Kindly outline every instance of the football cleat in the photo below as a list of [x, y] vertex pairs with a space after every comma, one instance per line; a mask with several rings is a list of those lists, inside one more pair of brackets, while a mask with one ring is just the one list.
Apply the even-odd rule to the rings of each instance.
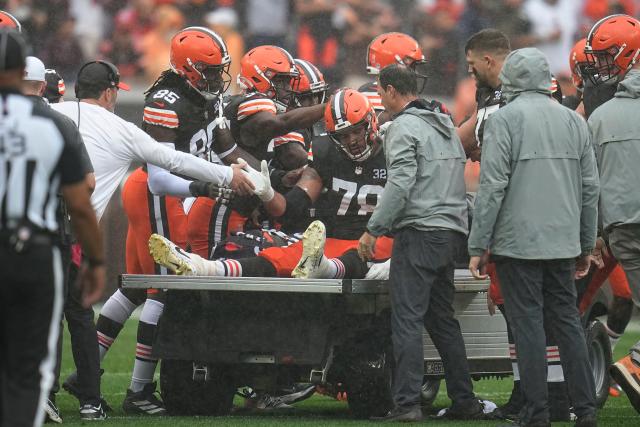
[[299, 278], [318, 278], [322, 276], [322, 263], [324, 256], [324, 250], [326, 239], [326, 232], [324, 224], [320, 221], [316, 220], [311, 223], [305, 231], [303, 235], [303, 253], [298, 263], [292, 273], [292, 277]]
[[245, 402], [245, 407], [249, 409], [253, 409], [262, 411], [281, 410], [286, 410], [293, 409], [293, 407], [286, 403], [282, 401], [282, 399], [278, 397], [272, 396], [266, 393], [259, 393], [255, 394]]
[[52, 399], [47, 399], [45, 406], [45, 423], [49, 423], [49, 422], [61, 424], [63, 421], [60, 415], [59, 410]]
[[155, 394], [156, 390], [156, 382], [152, 383], [146, 384], [143, 390], [139, 392], [134, 392], [128, 388], [125, 399], [122, 404], [123, 410], [126, 414], [151, 415], [166, 415], [166, 410], [164, 404]]
[[305, 400], [309, 398], [314, 394], [316, 389], [315, 385], [304, 384], [300, 386], [294, 386], [291, 392], [278, 396], [280, 400], [284, 403], [288, 405]]
[[635, 410], [640, 413], [640, 364], [633, 359], [630, 354], [612, 365], [610, 368], [610, 373], [613, 378], [626, 394]]
[[149, 251], [156, 263], [172, 271], [177, 275], [197, 275], [196, 268], [188, 253], [163, 236], [156, 234], [152, 234], [149, 239]]
[[87, 421], [98, 421], [107, 419], [106, 413], [104, 409], [101, 404], [96, 405], [90, 404], [85, 404], [80, 407], [80, 419]]

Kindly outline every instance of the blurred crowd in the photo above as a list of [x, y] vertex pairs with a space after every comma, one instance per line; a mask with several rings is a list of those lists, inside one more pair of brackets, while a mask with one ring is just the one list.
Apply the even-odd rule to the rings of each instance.
[[430, 74], [449, 78], [430, 79], [426, 90], [431, 96], [456, 97], [456, 105], [470, 105], [464, 97], [473, 96], [473, 90], [465, 90], [474, 83], [468, 80], [462, 47], [469, 36], [483, 28], [492, 27], [500, 29], [510, 37], [514, 48], [536, 45], [549, 59], [552, 72], [562, 81], [569, 76], [568, 58], [571, 47], [600, 18], [615, 13], [638, 14], [638, 0], [6, 0], [0, 2], [0, 8], [9, 11], [22, 22], [38, 57], [48, 66], [57, 69], [67, 81], [73, 81], [78, 68], [86, 59], [103, 58], [115, 62], [124, 77], [139, 77], [142, 84], [150, 84], [168, 65], [169, 42], [173, 34], [187, 25], [207, 26], [217, 32], [225, 39], [234, 60], [230, 73], [235, 77], [240, 58], [249, 49], [260, 44], [275, 44], [286, 48], [296, 57], [311, 61], [324, 71], [328, 81], [338, 84], [348, 77], [365, 73], [363, 52], [371, 39], [380, 33], [397, 30], [411, 34], [418, 39], [429, 62]]

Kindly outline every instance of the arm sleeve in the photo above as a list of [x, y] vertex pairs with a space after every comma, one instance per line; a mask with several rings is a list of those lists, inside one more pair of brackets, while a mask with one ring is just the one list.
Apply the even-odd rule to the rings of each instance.
[[160, 144], [143, 131], [130, 123], [131, 137], [129, 146], [131, 153], [135, 160], [148, 163], [172, 172], [179, 173], [200, 180], [214, 183], [220, 185], [228, 186], [233, 178], [233, 173], [231, 168], [227, 166], [217, 165], [206, 161], [190, 154], [177, 151]]
[[506, 121], [500, 116], [492, 115], [486, 122], [484, 133], [486, 140], [491, 141], [491, 144], [482, 144], [482, 163], [479, 186], [476, 198], [474, 213], [474, 219], [468, 242], [469, 256], [479, 256], [489, 248], [498, 214], [500, 210], [509, 181], [511, 172], [511, 139]]
[[582, 202], [580, 232], [581, 251], [583, 252], [594, 250], [598, 226], [598, 212], [599, 186], [599, 178], [596, 163], [594, 150], [586, 124], [581, 121], [579, 123], [581, 130], [580, 134], [585, 141], [584, 148], [580, 161], [582, 180]]
[[410, 191], [415, 184], [417, 167], [416, 150], [416, 141], [414, 135], [403, 129], [405, 121], [396, 121], [391, 126], [385, 140], [388, 178], [382, 195], [368, 223], [367, 229], [373, 236], [380, 236], [388, 233], [404, 208]]

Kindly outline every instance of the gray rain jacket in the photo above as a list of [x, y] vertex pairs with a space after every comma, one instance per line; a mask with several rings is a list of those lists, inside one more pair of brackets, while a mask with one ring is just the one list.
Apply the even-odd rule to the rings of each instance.
[[384, 144], [388, 176], [384, 191], [368, 223], [367, 230], [374, 236], [392, 233], [406, 227], [414, 228], [418, 230], [447, 229], [467, 234], [468, 228], [467, 207], [464, 178], [465, 154], [450, 117], [444, 114], [431, 111], [422, 101], [418, 100], [411, 103], [405, 110], [395, 117], [386, 134]]
[[595, 110], [588, 121], [597, 158], [601, 185], [600, 209], [601, 221], [605, 230], [614, 226], [626, 224], [640, 224], [640, 70], [631, 70], [619, 85], [614, 97]]
[[485, 130], [479, 188], [474, 211], [474, 220], [468, 244], [470, 256], [479, 256], [488, 248], [492, 254], [521, 259], [558, 259], [574, 257], [593, 248], [595, 244], [597, 224], [597, 205], [599, 185], [594, 153], [590, 141], [586, 122], [578, 114], [554, 101], [550, 96], [551, 76], [546, 58], [537, 48], [526, 48], [514, 51], [507, 57], [500, 75], [507, 104], [489, 117]]

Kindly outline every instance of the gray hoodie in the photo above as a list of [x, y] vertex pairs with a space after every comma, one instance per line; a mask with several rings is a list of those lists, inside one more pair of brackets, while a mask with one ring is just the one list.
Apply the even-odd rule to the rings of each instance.
[[480, 181], [474, 212], [474, 220], [468, 244], [470, 255], [480, 255], [489, 248], [492, 254], [522, 259], [557, 259], [574, 257], [593, 248], [595, 243], [597, 218], [598, 179], [594, 156], [586, 123], [578, 114], [554, 101], [550, 96], [551, 76], [546, 58], [537, 48], [527, 48], [514, 51], [507, 57], [500, 76], [508, 104], [490, 116], [485, 127], [485, 141], [483, 145]]
[[448, 229], [467, 234], [468, 224], [464, 177], [465, 154], [450, 117], [430, 110], [420, 101], [414, 101], [394, 119], [385, 136], [384, 145], [388, 173], [387, 184], [368, 223], [368, 231], [376, 237], [408, 227], [419, 230]]
[[600, 219], [605, 229], [625, 224], [640, 224], [640, 70], [631, 70], [619, 85], [614, 98], [597, 108], [589, 118], [589, 125], [594, 146], [595, 146], [602, 188], [600, 200]]

